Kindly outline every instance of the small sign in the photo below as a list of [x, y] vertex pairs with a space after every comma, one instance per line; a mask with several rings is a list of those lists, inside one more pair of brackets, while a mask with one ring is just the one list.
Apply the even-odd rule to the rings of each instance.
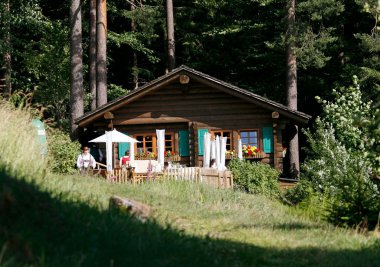
[[33, 127], [34, 125], [35, 130], [35, 134], [38, 142], [41, 146], [40, 153], [42, 155], [47, 155], [48, 151], [47, 145], [47, 141], [45, 128], [43, 122], [37, 119], [33, 119], [32, 122]]

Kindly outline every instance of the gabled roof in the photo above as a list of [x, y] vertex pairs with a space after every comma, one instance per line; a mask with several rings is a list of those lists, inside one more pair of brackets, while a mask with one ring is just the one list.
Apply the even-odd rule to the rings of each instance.
[[142, 97], [155, 89], [162, 87], [178, 79], [180, 75], [186, 75], [195, 80], [208, 86], [213, 87], [257, 105], [270, 110], [276, 111], [283, 116], [300, 123], [307, 123], [311, 116], [301, 112], [293, 110], [281, 104], [258, 95], [246, 90], [230, 84], [188, 67], [183, 65], [168, 73], [144, 85], [97, 108], [96, 110], [88, 112], [74, 121], [80, 126], [85, 126], [97, 119], [103, 117], [103, 113], [114, 110], [124, 105], [132, 102]]

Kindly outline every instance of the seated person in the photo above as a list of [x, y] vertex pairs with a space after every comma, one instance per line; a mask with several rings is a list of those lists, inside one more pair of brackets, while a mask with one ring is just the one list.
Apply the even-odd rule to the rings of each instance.
[[89, 152], [89, 147], [87, 146], [83, 146], [82, 151], [82, 153], [78, 156], [77, 161], [77, 166], [81, 171], [84, 170], [88, 170], [91, 168], [95, 168], [96, 166], [96, 162], [94, 158]]
[[124, 156], [120, 158], [120, 166], [121, 168], [125, 168], [130, 166], [130, 161], [129, 150], [127, 150], [126, 152], [125, 150], [125, 154]]

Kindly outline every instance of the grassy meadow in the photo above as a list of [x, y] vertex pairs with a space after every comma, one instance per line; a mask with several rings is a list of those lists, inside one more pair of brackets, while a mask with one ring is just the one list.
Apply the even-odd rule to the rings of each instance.
[[[24, 113], [5, 106], [0, 106], [0, 200], [0, 266], [226, 266], [380, 266], [380, 240], [373, 236], [360, 235], [349, 229], [341, 229], [306, 217], [301, 212], [264, 197], [228, 190], [219, 190], [203, 185], [171, 181], [145, 183], [137, 186], [112, 184], [96, 177], [72, 175], [68, 176], [52, 174], [46, 171], [47, 160], [40, 157], [28, 116]], [[142, 222], [124, 213], [108, 210], [108, 202], [111, 195], [127, 197], [152, 205], [154, 211], [151, 220]]]

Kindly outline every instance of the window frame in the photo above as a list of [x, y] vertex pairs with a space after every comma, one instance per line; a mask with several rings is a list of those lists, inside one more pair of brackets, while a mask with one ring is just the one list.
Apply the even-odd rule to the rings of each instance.
[[[133, 135], [133, 136], [137, 141], [137, 137], [139, 136], [143, 136], [144, 139], [142, 143], [143, 143], [143, 153], [144, 153], [148, 152], [146, 150], [145, 137], [148, 136], [152, 136], [152, 151], [156, 156], [157, 154], [157, 137], [156, 133], [149, 132], [146, 132], [142, 133], [138, 133]], [[164, 139], [165, 147], [165, 151], [167, 150], [166, 145], [166, 140], [167, 142], [166, 135], [170, 135], [171, 137], [170, 141], [172, 142], [172, 153], [174, 152], [175, 154], [175, 133], [173, 132], [165, 132], [165, 141]], [[137, 143], [134, 144], [135, 148], [135, 153], [138, 153]]]
[[250, 128], [248, 129], [239, 129], [238, 134], [239, 139], [241, 139], [241, 132], [257, 132], [257, 148], [261, 150], [262, 145], [261, 138], [261, 133], [259, 128]]
[[[222, 133], [222, 137], [223, 137], [223, 133], [224, 133], [228, 132], [230, 135], [230, 144], [228, 144], [228, 137], [227, 139], [226, 150], [229, 151], [233, 151], [234, 149], [233, 142], [234, 144], [233, 139], [233, 130], [225, 130], [221, 129], [223, 130], [210, 130], [211, 134], [212, 141], [213, 140], [215, 140], [215, 132], [219, 132]], [[230, 146], [230, 149], [227, 149], [228, 145]]]

